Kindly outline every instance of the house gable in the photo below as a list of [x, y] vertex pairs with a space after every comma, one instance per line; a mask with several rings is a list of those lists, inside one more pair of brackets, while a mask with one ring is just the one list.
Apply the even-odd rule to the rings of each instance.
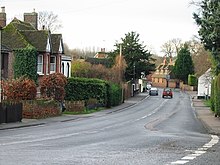
[[49, 36], [47, 39], [46, 52], [51, 52], [51, 44]]
[[52, 48], [52, 54], [64, 54], [64, 48], [63, 44], [62, 35], [60, 34], [51, 34], [51, 42], [53, 50]]

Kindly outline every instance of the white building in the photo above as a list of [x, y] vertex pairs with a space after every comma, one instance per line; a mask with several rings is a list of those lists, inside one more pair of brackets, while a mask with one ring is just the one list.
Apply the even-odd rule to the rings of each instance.
[[61, 73], [63, 73], [67, 78], [70, 77], [71, 77], [71, 64], [72, 58], [69, 56], [62, 55], [62, 60], [61, 69]]
[[197, 98], [206, 98], [206, 96], [210, 97], [211, 93], [211, 80], [212, 82], [211, 68], [209, 69], [202, 75], [198, 78], [198, 91]]

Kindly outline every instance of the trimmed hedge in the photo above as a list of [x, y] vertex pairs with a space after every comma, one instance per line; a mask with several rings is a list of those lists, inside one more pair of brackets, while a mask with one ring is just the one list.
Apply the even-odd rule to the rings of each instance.
[[78, 78], [76, 78], [70, 77], [72, 78], [68, 78], [67, 84], [65, 87], [66, 95], [65, 100], [79, 101], [80, 100], [87, 100], [90, 98], [94, 98], [98, 100], [100, 104], [106, 105], [107, 101], [107, 89], [106, 81], [101, 80], [97, 79]]
[[80, 78], [70, 77], [72, 78], [68, 78], [67, 84], [65, 88], [66, 93], [65, 100], [72, 101], [78, 101], [83, 100], [87, 101], [92, 98], [93, 99], [97, 99], [100, 105], [101, 104], [107, 107], [115, 106], [120, 104], [122, 99], [120, 86], [116, 85], [117, 84], [112, 84], [106, 81], [98, 79], [92, 78]]
[[210, 107], [213, 112], [215, 111], [215, 96], [214, 98], [215, 94], [215, 81], [213, 78], [211, 85], [211, 95], [210, 99], [211, 103], [211, 107]]
[[115, 106], [121, 104], [122, 100], [122, 89], [119, 85], [113, 84], [111, 84], [109, 90], [109, 100], [110, 106]]
[[192, 74], [188, 75], [188, 85], [193, 86], [197, 86], [197, 79], [195, 75], [190, 75]]
[[215, 90], [214, 96], [215, 98], [214, 100], [215, 104], [215, 111], [214, 111], [216, 116], [220, 116], [220, 74], [216, 77], [215, 82], [215, 88], [214, 86]]

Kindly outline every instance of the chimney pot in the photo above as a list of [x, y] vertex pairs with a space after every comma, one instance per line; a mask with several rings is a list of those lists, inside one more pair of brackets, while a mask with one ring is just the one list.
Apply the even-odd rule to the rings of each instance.
[[5, 13], [5, 7], [3, 7], [5, 6], [1, 7], [1, 12], [4, 13]]
[[1, 27], [5, 27], [6, 25], [6, 18], [5, 7], [3, 7], [5, 6], [1, 7], [0, 18], [0, 25]]

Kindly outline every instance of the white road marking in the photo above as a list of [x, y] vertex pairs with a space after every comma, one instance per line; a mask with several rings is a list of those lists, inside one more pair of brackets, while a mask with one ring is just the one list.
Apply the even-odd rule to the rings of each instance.
[[171, 164], [185, 164], [189, 162], [190, 160], [194, 160], [196, 157], [201, 156], [201, 155], [206, 153], [208, 149], [209, 149], [215, 145], [219, 142], [219, 137], [215, 135], [211, 135], [211, 138], [213, 138], [209, 141], [211, 142], [209, 142], [202, 146], [204, 147], [200, 148], [199, 148], [191, 154], [190, 154], [186, 156], [185, 156], [179, 160], [175, 161], [176, 162], [171, 162]]
[[178, 160], [180, 161], [173, 162], [170, 164], [185, 164], [189, 162], [190, 161]]
[[164, 106], [162, 105], [166, 104], [164, 103], [168, 101], [167, 100], [165, 100], [161, 103], [163, 104], [160, 104], [157, 108], [153, 109], [155, 110], [150, 113], [142, 117], [135, 120], [136, 121], [138, 121], [146, 118], [151, 116], [157, 112], [157, 110], [158, 112], [160, 108]]

